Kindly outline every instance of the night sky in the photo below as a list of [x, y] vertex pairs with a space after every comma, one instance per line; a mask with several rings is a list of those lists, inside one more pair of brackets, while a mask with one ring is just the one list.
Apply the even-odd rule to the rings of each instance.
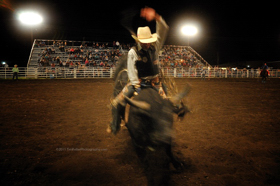
[[195, 23], [199, 28], [199, 33], [195, 36], [190, 38], [190, 45], [198, 52], [212, 65], [241, 61], [278, 61], [280, 58], [280, 31], [279, 12], [277, 2], [271, 3], [268, 1], [255, 2], [249, 1], [209, 1], [205, 2], [199, 1], [166, 1], [158, 3], [149, 1], [87, 1], [43, 0], [24, 1], [20, 0], [10, 0], [13, 11], [3, 7], [0, 8], [1, 42], [0, 61], [6, 61], [11, 66], [16, 63], [20, 66], [26, 66], [31, 47], [31, 29], [21, 25], [17, 19], [16, 15], [19, 10], [32, 7], [44, 16], [44, 21], [42, 25], [33, 28], [34, 38], [63, 40], [98, 41], [110, 42], [117, 40], [121, 42], [130, 43], [134, 42], [129, 33], [122, 25], [121, 23], [124, 18], [131, 18], [132, 22], [131, 25], [135, 32], [138, 26], [149, 26], [154, 30], [154, 22], [149, 23], [139, 18], [139, 14], [140, 8], [147, 6], [154, 8], [166, 21], [170, 27], [170, 31], [167, 39], [166, 44], [187, 45], [187, 38], [181, 34], [180, 30], [183, 25], [188, 22]]

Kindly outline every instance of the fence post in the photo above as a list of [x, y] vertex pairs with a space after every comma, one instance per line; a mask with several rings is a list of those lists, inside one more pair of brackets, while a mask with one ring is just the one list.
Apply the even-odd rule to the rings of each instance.
[[110, 78], [114, 77], [113, 76], [113, 68], [110, 68]]
[[35, 68], [35, 79], [38, 79], [38, 68]]
[[6, 67], [5, 69], [5, 80], [6, 78]]
[[76, 68], [74, 68], [74, 78], [77, 78], [76, 73]]
[[174, 68], [174, 77], [178, 76], [176, 74], [176, 68]]
[[227, 78], [227, 68], [225, 71], [225, 78]]

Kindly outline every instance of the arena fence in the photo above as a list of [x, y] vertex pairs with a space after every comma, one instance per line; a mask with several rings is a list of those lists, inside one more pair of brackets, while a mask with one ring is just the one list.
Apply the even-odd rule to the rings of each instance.
[[[21, 79], [45, 79], [68, 78], [112, 78], [114, 74], [115, 68], [87, 67], [81, 68], [75, 69], [77, 68], [54, 68], [48, 67], [50, 68], [43, 67], [33, 68], [23, 67], [19, 67], [19, 72], [18, 77]], [[206, 78], [256, 78], [260, 77], [260, 69], [203, 69], [205, 70], [194, 68], [162, 68], [162, 73], [163, 71], [164, 76], [170, 77], [181, 78], [202, 78], [204, 73]], [[8, 68], [0, 68], [0, 79], [12, 79], [13, 75], [12, 68], [10, 67]], [[272, 78], [280, 78], [280, 69], [272, 69], [268, 71], [270, 72], [269, 77]]]

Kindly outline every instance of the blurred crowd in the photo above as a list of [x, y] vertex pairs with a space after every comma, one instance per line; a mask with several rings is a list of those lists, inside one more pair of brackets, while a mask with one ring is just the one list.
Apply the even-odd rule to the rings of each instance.
[[162, 50], [160, 57], [161, 66], [164, 67], [173, 68], [180, 67], [199, 68], [201, 68], [205, 66], [201, 61], [201, 56], [195, 52], [191, 47], [181, 47], [170, 45], [165, 45]]
[[[38, 56], [38, 67], [62, 67], [77, 68], [82, 66], [89, 67], [101, 67], [108, 68], [116, 66], [120, 57], [125, 53], [129, 51], [132, 45], [128, 44], [119, 43], [118, 41], [114, 41], [110, 43], [96, 42], [90, 43], [82, 42], [77, 47], [77, 43], [72, 42], [68, 43], [65, 41], [55, 41], [51, 44], [47, 44], [43, 41], [36, 41], [34, 47], [39, 48], [44, 48]], [[201, 56], [197, 53], [190, 47], [181, 47], [170, 45], [165, 45], [161, 51], [159, 56], [160, 64], [163, 67], [173, 68], [180, 67], [201, 68], [205, 66], [201, 61]]]

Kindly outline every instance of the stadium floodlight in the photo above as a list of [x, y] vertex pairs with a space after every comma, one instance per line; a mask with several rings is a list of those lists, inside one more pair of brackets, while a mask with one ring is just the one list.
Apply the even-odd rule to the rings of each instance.
[[29, 26], [41, 24], [43, 21], [43, 20], [42, 16], [35, 12], [27, 11], [28, 12], [23, 12], [19, 13], [19, 17], [18, 17], [21, 22], [26, 25], [31, 25]]
[[43, 21], [43, 17], [39, 14], [33, 11], [23, 11], [18, 13], [18, 18], [21, 23], [30, 27], [31, 31], [31, 46], [33, 42], [33, 26], [41, 24]]
[[188, 36], [192, 36], [196, 35], [198, 31], [196, 27], [191, 25], [189, 25], [182, 27], [182, 30], [181, 30], [183, 34]]
[[198, 32], [198, 31], [197, 27], [196, 27], [192, 25], [187, 25], [183, 27], [182, 27], [181, 31], [185, 36], [186, 34], [187, 38], [188, 45], [189, 47], [189, 37], [192, 36], [196, 35]]

